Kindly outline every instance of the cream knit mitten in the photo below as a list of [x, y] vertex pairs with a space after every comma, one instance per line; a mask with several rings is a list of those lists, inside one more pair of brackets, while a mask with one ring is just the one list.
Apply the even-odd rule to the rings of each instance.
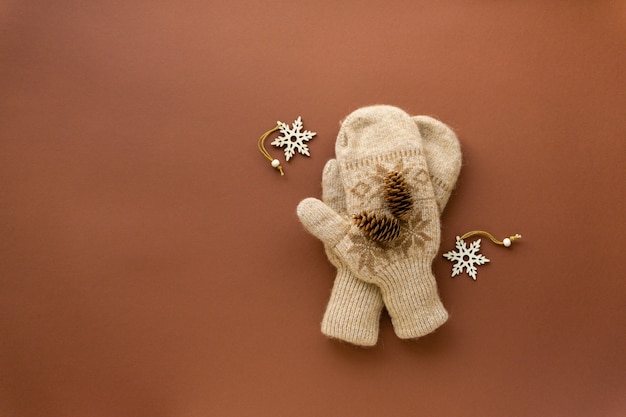
[[[361, 345], [372, 345], [376, 341], [381, 304], [377, 286], [391, 316], [398, 337], [413, 338], [429, 333], [446, 321], [447, 314], [440, 301], [430, 266], [439, 246], [439, 212], [445, 204], [460, 168], [460, 152], [456, 138], [446, 126], [430, 118], [419, 116], [413, 120], [401, 110], [388, 106], [375, 106], [358, 110], [344, 121], [337, 142], [337, 162], [328, 163], [324, 175], [324, 202], [308, 198], [298, 206], [298, 213], [305, 227], [324, 242], [331, 261], [338, 269], [338, 275], [322, 326], [324, 334]], [[391, 210], [385, 193], [385, 179], [389, 180], [390, 173], [409, 191], [409, 205]], [[374, 222], [357, 225], [349, 216], [360, 213], [374, 218]], [[445, 138], [433, 142], [432, 148], [422, 147], [422, 133], [424, 137]], [[439, 159], [435, 156], [429, 165], [425, 157], [442, 154], [450, 156]], [[382, 238], [377, 220], [386, 221]], [[343, 199], [338, 177], [345, 191]], [[355, 276], [369, 284], [359, 284]]]
[[[378, 337], [380, 316], [384, 304], [380, 290], [373, 284], [362, 281], [355, 276], [337, 254], [333, 247], [325, 244], [325, 250], [329, 261], [338, 269], [329, 301], [321, 325], [322, 333], [329, 337], [346, 341], [361, 346], [372, 346], [376, 344]], [[347, 221], [351, 221], [345, 205], [345, 195], [337, 161], [332, 159], [325, 165], [322, 177], [322, 200], [330, 207]]]
[[[342, 340], [359, 346], [372, 346], [377, 344], [380, 316], [384, 304], [379, 288], [374, 285], [360, 280], [349, 270], [335, 254], [333, 250], [326, 245], [325, 249], [329, 260], [337, 269], [337, 274], [321, 326], [322, 333], [331, 338]], [[423, 146], [439, 212], [443, 211], [457, 180], [461, 166], [461, 153], [459, 141], [451, 129], [436, 119], [426, 116], [412, 116], [419, 130], [423, 140]], [[322, 200], [339, 214], [348, 219], [345, 204], [345, 195], [337, 161], [333, 159], [326, 164], [322, 177]]]

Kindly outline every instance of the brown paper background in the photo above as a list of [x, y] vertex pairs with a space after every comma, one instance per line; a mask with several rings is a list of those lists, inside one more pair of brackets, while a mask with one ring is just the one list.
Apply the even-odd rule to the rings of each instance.
[[[623, 416], [626, 412], [626, 332], [624, 260], [626, 89], [626, 7], [622, 1], [449, 1], [445, 2], [395, 1], [162, 1], [5, 1], [0, 7], [0, 413], [1, 417], [201, 416]], [[294, 212], [299, 200], [320, 194], [321, 168], [332, 155], [340, 119], [359, 107], [377, 102], [440, 118], [456, 130], [465, 156], [462, 174], [442, 220], [442, 252], [453, 248], [455, 235], [484, 228], [499, 236], [520, 232], [524, 239], [509, 250], [484, 242], [482, 252], [493, 261], [480, 269], [475, 283], [465, 275], [450, 279], [451, 263], [438, 256], [433, 266], [450, 320], [435, 333], [413, 343], [396, 339], [388, 315], [383, 315], [379, 345], [367, 350], [325, 339], [318, 329], [335, 275], [320, 243], [302, 229]], [[317, 135], [310, 143], [311, 158], [296, 155], [286, 166], [282, 179], [256, 149], [256, 139], [279, 120], [290, 122], [299, 115]], [[271, 153], [284, 161], [281, 151], [269, 146]]]

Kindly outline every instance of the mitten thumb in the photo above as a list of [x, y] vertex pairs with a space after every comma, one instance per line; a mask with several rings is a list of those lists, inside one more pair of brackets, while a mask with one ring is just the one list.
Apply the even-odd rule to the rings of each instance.
[[350, 227], [349, 222], [320, 200], [313, 198], [306, 198], [300, 202], [297, 208], [297, 214], [301, 222], [308, 231], [323, 242], [326, 245], [333, 247], [347, 234]]

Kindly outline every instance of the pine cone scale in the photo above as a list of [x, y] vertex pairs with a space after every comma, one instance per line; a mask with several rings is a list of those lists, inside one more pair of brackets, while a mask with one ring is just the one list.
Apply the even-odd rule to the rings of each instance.
[[398, 219], [385, 213], [377, 212], [370, 212], [365, 210], [360, 213], [354, 215], [353, 219], [358, 228], [370, 238], [377, 242], [388, 242], [397, 238], [400, 233], [400, 225]]

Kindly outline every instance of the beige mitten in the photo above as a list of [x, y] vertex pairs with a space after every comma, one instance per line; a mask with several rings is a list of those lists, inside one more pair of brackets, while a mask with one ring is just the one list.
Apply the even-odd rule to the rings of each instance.
[[[382, 296], [378, 287], [359, 279], [344, 265], [339, 257], [335, 255], [333, 248], [325, 247], [330, 262], [337, 268], [337, 274], [321, 326], [322, 333], [329, 337], [362, 346], [372, 346], [376, 344], [378, 337], [380, 315], [383, 307]], [[413, 116], [413, 120], [416, 124], [422, 136], [426, 159], [439, 211], [442, 212], [456, 183], [461, 167], [461, 152], [458, 139], [450, 128], [436, 119], [426, 116]], [[325, 166], [322, 177], [322, 200], [340, 215], [348, 218], [345, 205], [345, 195], [337, 161], [331, 159]]]
[[[333, 247], [325, 244], [325, 249], [328, 259], [338, 269], [329, 301], [322, 321], [321, 328], [322, 333], [331, 338], [339, 339], [361, 346], [372, 346], [376, 344], [378, 337], [380, 316], [383, 306], [383, 300], [379, 289], [375, 285], [358, 279], [350, 270], [338, 255]], [[350, 216], [346, 209], [345, 195], [337, 161], [333, 159], [326, 164], [322, 176], [322, 199], [330, 208], [350, 222]]]
[[[336, 153], [346, 196], [346, 213], [354, 214], [354, 222], [347, 219], [319, 200], [306, 198], [298, 205], [298, 215], [307, 229], [324, 242], [327, 248], [360, 279], [379, 287], [398, 336], [402, 338], [415, 338], [433, 331], [447, 320], [447, 313], [439, 298], [431, 264], [440, 244], [439, 213], [424, 154], [420, 132], [409, 116], [401, 110], [390, 106], [375, 106], [357, 110], [344, 121], [336, 145]], [[397, 203], [398, 194], [401, 201]]]

